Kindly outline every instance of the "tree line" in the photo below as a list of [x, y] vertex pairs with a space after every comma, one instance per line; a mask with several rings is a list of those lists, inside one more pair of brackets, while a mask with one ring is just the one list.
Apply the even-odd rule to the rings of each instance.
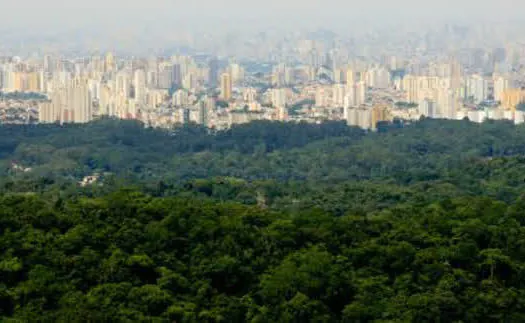
[[[8, 322], [40, 321], [243, 322], [520, 322], [525, 320], [524, 304], [525, 216], [525, 127], [501, 121], [477, 124], [466, 121], [424, 120], [407, 125], [383, 125], [378, 133], [368, 133], [335, 121], [323, 124], [256, 122], [217, 132], [194, 125], [166, 130], [150, 129], [137, 122], [104, 119], [84, 125], [0, 125], [0, 320]], [[100, 173], [100, 180], [83, 188], [78, 183], [84, 176]]]

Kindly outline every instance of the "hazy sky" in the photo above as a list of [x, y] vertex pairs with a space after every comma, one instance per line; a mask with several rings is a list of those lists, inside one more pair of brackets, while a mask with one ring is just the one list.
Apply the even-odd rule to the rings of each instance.
[[158, 28], [189, 27], [199, 25], [214, 29], [226, 25], [232, 27], [250, 25], [289, 28], [293, 26], [305, 27], [310, 25], [318, 27], [339, 28], [358, 20], [365, 20], [377, 23], [399, 19], [407, 21], [423, 21], [433, 18], [440, 20], [453, 19], [457, 21], [492, 18], [498, 20], [512, 19], [518, 17], [525, 8], [525, 1], [521, 0], [371, 0], [190, 0], [82, 0], [0, 0], [0, 11], [2, 15], [0, 29], [13, 28], [21, 28], [39, 31], [74, 28], [89, 28], [111, 26], [134, 30], [139, 30], [147, 25]]

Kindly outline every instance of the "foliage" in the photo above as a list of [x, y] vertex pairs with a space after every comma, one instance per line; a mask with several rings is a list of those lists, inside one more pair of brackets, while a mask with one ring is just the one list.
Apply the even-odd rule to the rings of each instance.
[[[518, 322], [525, 321], [525, 239], [525, 126], [493, 121], [477, 124], [466, 121], [424, 120], [404, 126], [383, 125], [380, 132], [370, 133], [335, 122], [321, 124], [257, 122], [218, 132], [191, 125], [166, 131], [146, 128], [137, 122], [104, 119], [84, 125], [0, 125], [0, 321], [38, 321], [259, 322]], [[101, 180], [92, 186], [80, 187], [77, 181], [98, 172]]]
[[216, 106], [219, 108], [227, 108], [229, 107], [229, 103], [227, 101], [223, 100], [216, 100]]
[[457, 198], [422, 206], [402, 205], [378, 212], [360, 213], [350, 212], [339, 217], [317, 209], [304, 209], [293, 212], [276, 212], [230, 202], [218, 204], [210, 200], [186, 198], [155, 198], [126, 189], [100, 198], [71, 199], [58, 206], [36, 196], [5, 195], [1, 200], [0, 279], [0, 316], [14, 318], [21, 321], [87, 321], [276, 322], [393, 321], [522, 321], [525, 291], [523, 284], [525, 257], [522, 238], [525, 234], [521, 199], [511, 205], [484, 198]]
[[288, 113], [291, 115], [298, 115], [299, 110], [301, 110], [305, 105], [307, 106], [311, 106], [315, 104], [315, 100], [309, 99], [305, 99], [295, 103], [289, 107], [288, 108]]
[[401, 108], [406, 108], [406, 109], [410, 108], [414, 108], [418, 107], [418, 103], [408, 102], [399, 101], [395, 103], [396, 107]]
[[44, 95], [39, 93], [29, 92], [10, 92], [6, 93], [0, 92], [0, 97], [1, 99], [14, 100], [44, 100], [48, 98]]

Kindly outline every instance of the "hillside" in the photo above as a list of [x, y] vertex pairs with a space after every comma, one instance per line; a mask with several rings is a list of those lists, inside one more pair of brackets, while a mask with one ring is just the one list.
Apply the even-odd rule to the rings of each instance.
[[[489, 122], [478, 124], [462, 121], [432, 120], [428, 119], [400, 128], [394, 126], [383, 127], [381, 132], [365, 134], [362, 130], [334, 122], [318, 125], [257, 122], [214, 133], [194, 125], [169, 131], [144, 128], [141, 124], [129, 121], [103, 120], [84, 125], [0, 126], [0, 191], [13, 192], [64, 192], [72, 184], [75, 192], [77, 182], [94, 173], [109, 174], [105, 184], [106, 188], [135, 185], [155, 195], [171, 195], [189, 187], [210, 193], [211, 188], [201, 187], [226, 182], [228, 189], [246, 192], [261, 191], [271, 200], [273, 193], [266, 192], [269, 188], [279, 191], [276, 197], [292, 194], [317, 195], [319, 190], [326, 193], [333, 191], [373, 190], [417, 193], [423, 191], [434, 199], [440, 196], [481, 195], [509, 202], [520, 196], [524, 182], [525, 126], [515, 126], [507, 122]], [[25, 168], [31, 168], [30, 172], [13, 171], [13, 161]], [[235, 181], [223, 180], [235, 177]]]
[[[378, 133], [366, 133], [337, 122], [318, 125], [259, 122], [241, 126], [219, 133], [193, 126], [171, 130], [145, 129], [140, 123], [102, 119], [86, 125], [0, 126], [0, 320], [8, 322], [429, 322], [525, 322], [525, 127], [502, 122], [471, 123], [467, 121], [424, 120], [407, 126], [384, 125]], [[77, 183], [85, 176], [102, 173], [100, 180], [84, 187]]]

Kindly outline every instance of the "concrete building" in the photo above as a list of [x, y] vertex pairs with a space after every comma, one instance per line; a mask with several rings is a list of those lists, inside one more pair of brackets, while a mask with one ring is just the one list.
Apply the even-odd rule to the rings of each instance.
[[335, 107], [343, 107], [346, 94], [346, 89], [345, 85], [341, 84], [334, 84], [333, 87], [332, 102], [332, 106]]
[[287, 100], [286, 89], [282, 88], [278, 89], [273, 89], [272, 91], [271, 98], [273, 107], [278, 108], [285, 108], [287, 104]]
[[435, 102], [433, 100], [426, 98], [428, 99], [425, 99], [419, 103], [418, 110], [420, 115], [423, 116], [430, 118], [434, 118], [436, 115], [436, 111], [437, 111]]
[[510, 80], [502, 76], [498, 76], [494, 78], [494, 101], [501, 102], [502, 102], [503, 98], [503, 94], [506, 90], [510, 88]]
[[475, 103], [479, 103], [487, 100], [489, 92], [489, 84], [488, 80], [483, 77], [479, 75], [472, 75], [468, 80], [468, 93], [467, 97], [473, 99]]
[[146, 100], [146, 93], [147, 89], [146, 84], [146, 73], [143, 69], [139, 69], [134, 72], [133, 83], [134, 93], [134, 97], [138, 104], [145, 104]]
[[91, 96], [89, 92], [89, 88], [87, 80], [83, 79], [75, 79], [68, 87], [57, 89], [51, 96], [51, 101], [40, 105], [39, 110], [39, 121], [43, 123], [51, 123], [55, 122], [66, 123], [85, 123], [91, 121], [93, 116]]
[[331, 92], [330, 88], [329, 88], [325, 86], [318, 86], [316, 90], [315, 99], [315, 105], [318, 107], [328, 107], [330, 104], [330, 100]]
[[506, 89], [508, 90], [504, 90], [501, 94], [501, 106], [503, 109], [510, 110], [515, 110], [518, 104], [525, 102], [525, 90], [517, 89]]
[[228, 101], [232, 99], [232, 79], [230, 74], [228, 73], [224, 73], [221, 75], [220, 86], [220, 96], [222, 100]]

